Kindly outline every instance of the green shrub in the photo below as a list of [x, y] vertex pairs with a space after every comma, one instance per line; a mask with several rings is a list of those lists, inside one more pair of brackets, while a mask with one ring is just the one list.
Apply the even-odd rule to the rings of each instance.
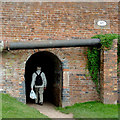
[[113, 43], [113, 39], [118, 39], [118, 62], [120, 62], [120, 35], [116, 34], [105, 34], [103, 35], [99, 34], [101, 35], [96, 35], [91, 38], [97, 38], [101, 40], [100, 42], [101, 44], [100, 48], [98, 47], [96, 47], [88, 48], [87, 53], [88, 62], [87, 63], [87, 67], [89, 71], [91, 77], [96, 86], [96, 89], [99, 94], [100, 92], [99, 87], [100, 89], [99, 81], [99, 77], [98, 79], [99, 74], [100, 64], [100, 50], [103, 49], [107, 51], [107, 50], [111, 49]]

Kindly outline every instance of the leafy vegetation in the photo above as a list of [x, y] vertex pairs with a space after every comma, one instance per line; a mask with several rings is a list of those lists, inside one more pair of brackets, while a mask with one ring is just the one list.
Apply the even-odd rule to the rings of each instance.
[[18, 101], [14, 98], [7, 94], [2, 94], [2, 118], [48, 118], [48, 117], [42, 114], [37, 110], [33, 108], [28, 106], [25, 104]]
[[118, 59], [118, 64], [120, 61], [120, 36], [119, 34], [118, 41], [118, 47], [117, 51]]
[[118, 39], [118, 62], [120, 62], [120, 35], [116, 34], [105, 34], [103, 35], [99, 34], [101, 35], [96, 35], [91, 38], [97, 38], [101, 40], [101, 46], [100, 48], [96, 47], [88, 48], [87, 53], [88, 60], [87, 65], [87, 67], [89, 71], [91, 77], [93, 81], [96, 85], [96, 89], [98, 93], [100, 93], [99, 86], [99, 80], [98, 75], [99, 77], [99, 73], [100, 65], [99, 67], [100, 63], [100, 50], [102, 49], [107, 51], [107, 50], [111, 49], [113, 43], [113, 39]]
[[72, 106], [68, 106], [64, 108], [58, 107], [57, 110], [59, 110], [59, 111], [67, 114], [69, 113], [73, 113], [75, 119], [76, 118], [118, 118], [118, 105], [105, 104], [95, 101], [91, 102], [79, 103], [77, 103]]
[[107, 50], [111, 49], [113, 43], [113, 39], [118, 39], [119, 37], [119, 35], [117, 34], [105, 34], [103, 35], [99, 34], [101, 35], [96, 35], [91, 38], [97, 38], [101, 40], [100, 44], [101, 42], [101, 49]]
[[100, 62], [100, 56], [99, 58], [100, 53], [98, 49], [94, 47], [93, 48], [89, 48], [87, 51], [87, 55], [88, 59], [87, 63], [87, 67], [89, 71], [89, 73], [94, 83], [95, 83], [97, 92], [100, 93], [99, 88], [99, 79], [98, 81], [99, 77], [98, 79], [99, 70], [100, 66], [99, 68]]

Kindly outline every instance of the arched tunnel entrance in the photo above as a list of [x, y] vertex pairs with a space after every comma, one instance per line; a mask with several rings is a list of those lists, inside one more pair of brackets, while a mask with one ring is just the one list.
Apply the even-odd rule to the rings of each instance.
[[44, 102], [50, 102], [56, 106], [62, 106], [62, 90], [63, 82], [62, 84], [63, 79], [62, 68], [62, 64], [58, 57], [52, 53], [51, 52], [43, 51], [42, 52], [38, 52], [32, 55], [31, 56], [27, 61], [26, 63], [25, 70], [25, 77], [26, 93], [26, 103], [33, 103], [36, 101], [31, 99], [30, 100], [29, 94], [30, 96], [31, 86], [32, 76], [33, 72], [37, 71], [36, 70], [36, 66], [39, 65], [42, 67], [42, 71], [45, 73], [47, 80], [47, 88], [44, 93]]

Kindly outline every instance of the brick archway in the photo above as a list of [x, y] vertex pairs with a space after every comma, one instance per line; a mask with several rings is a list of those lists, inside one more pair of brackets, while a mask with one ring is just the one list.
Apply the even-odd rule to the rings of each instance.
[[25, 76], [26, 92], [26, 103], [34, 103], [34, 100], [30, 99], [29, 96], [30, 90], [30, 86], [32, 78], [32, 73], [36, 70], [36, 66], [39, 65], [43, 66], [42, 67], [42, 71], [45, 73], [47, 80], [47, 88], [45, 92], [44, 93], [44, 102], [50, 102], [57, 106], [62, 106], [62, 88], [63, 84], [62, 79], [63, 79], [62, 68], [62, 64], [58, 57], [52, 53], [51, 52], [43, 51], [42, 52], [38, 52], [30, 56], [31, 57], [27, 60], [25, 68]]

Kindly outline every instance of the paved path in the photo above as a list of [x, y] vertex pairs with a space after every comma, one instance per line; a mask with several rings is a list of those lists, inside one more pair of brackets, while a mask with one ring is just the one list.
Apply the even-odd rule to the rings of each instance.
[[40, 111], [40, 113], [41, 113], [49, 117], [50, 118], [73, 118], [73, 114], [72, 113], [68, 114], [65, 114], [60, 112], [56, 110], [55, 111], [55, 106], [53, 104], [49, 103], [45, 103], [41, 106], [42, 105], [32, 104], [26, 104], [29, 105], [31, 107], [33, 107]]

